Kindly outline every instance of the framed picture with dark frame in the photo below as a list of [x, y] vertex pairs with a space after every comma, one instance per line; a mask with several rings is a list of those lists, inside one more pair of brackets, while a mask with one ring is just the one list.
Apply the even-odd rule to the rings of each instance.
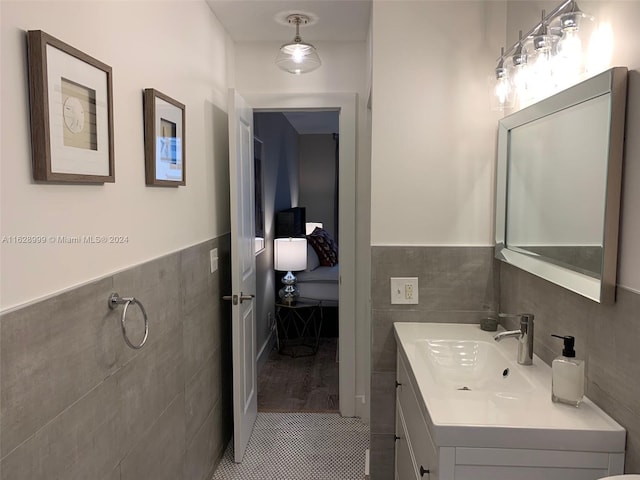
[[185, 105], [154, 89], [145, 89], [143, 94], [145, 151], [145, 176], [147, 185], [176, 187], [186, 185], [185, 140]]
[[113, 128], [112, 75], [111, 67], [40, 30], [27, 31], [28, 60], [33, 179], [37, 181], [84, 183], [102, 183], [115, 181]]

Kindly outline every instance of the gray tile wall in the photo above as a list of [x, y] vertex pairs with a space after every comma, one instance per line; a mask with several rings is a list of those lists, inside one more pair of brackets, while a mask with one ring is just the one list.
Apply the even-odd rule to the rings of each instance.
[[[576, 355], [586, 360], [586, 395], [618, 422], [627, 429], [627, 444], [625, 473], [640, 473], [640, 294], [618, 287], [616, 304], [604, 306], [506, 264], [500, 266], [500, 304], [503, 311], [527, 311], [535, 314], [535, 325], [534, 352], [548, 364], [561, 353], [562, 347], [561, 341], [551, 337], [551, 333], [576, 336]], [[512, 322], [505, 327], [516, 328]]]
[[[0, 317], [0, 480], [33, 480], [59, 478], [67, 480], [115, 480], [168, 479], [201, 480], [210, 478], [231, 435], [231, 393], [230, 307], [219, 298], [230, 291], [230, 238], [225, 235], [11, 312]], [[122, 309], [109, 311], [106, 298], [114, 291], [138, 298], [147, 310], [150, 329], [148, 343], [140, 350], [129, 349], [122, 339], [119, 320]], [[141, 315], [131, 307], [127, 317], [134, 342], [141, 337]], [[209, 249], [219, 248], [219, 270], [212, 275], [209, 269]]]
[[[482, 317], [495, 313], [497, 308], [498, 266], [493, 257], [493, 247], [372, 247], [372, 297], [371, 420], [371, 463], [370, 468], [372, 480], [389, 480], [394, 478], [395, 373], [396, 365], [396, 345], [393, 333], [393, 323], [397, 321], [478, 323]], [[390, 300], [390, 277], [418, 277], [420, 303], [416, 305], [391, 305]]]

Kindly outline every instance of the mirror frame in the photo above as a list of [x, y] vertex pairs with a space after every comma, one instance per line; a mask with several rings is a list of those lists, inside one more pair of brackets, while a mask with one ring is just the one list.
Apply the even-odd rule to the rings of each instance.
[[[495, 251], [496, 258], [602, 304], [615, 303], [618, 239], [621, 193], [627, 82], [627, 67], [615, 67], [506, 117], [499, 121], [496, 181]], [[602, 95], [610, 95], [610, 120], [607, 170], [603, 232], [602, 274], [600, 279], [545, 261], [543, 257], [526, 253], [522, 250], [509, 248], [505, 243], [506, 233], [508, 158], [510, 135], [512, 129], [574, 106]]]

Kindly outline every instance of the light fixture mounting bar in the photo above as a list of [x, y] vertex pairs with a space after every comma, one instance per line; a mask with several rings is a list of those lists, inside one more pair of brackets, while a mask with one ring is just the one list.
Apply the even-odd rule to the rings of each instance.
[[302, 42], [300, 35], [299, 30], [301, 24], [304, 25], [308, 24], [310, 20], [308, 16], [301, 14], [292, 14], [288, 15], [286, 19], [289, 24], [295, 25], [296, 29], [296, 32], [294, 40], [296, 42]]
[[500, 56], [497, 61], [503, 60], [513, 52], [514, 52], [518, 45], [521, 43], [522, 39], [526, 39], [531, 36], [539, 29], [543, 26], [543, 24], [559, 14], [569, 5], [573, 4], [577, 0], [565, 0], [548, 14], [543, 16], [542, 20], [538, 23], [520, 39], [515, 43]]

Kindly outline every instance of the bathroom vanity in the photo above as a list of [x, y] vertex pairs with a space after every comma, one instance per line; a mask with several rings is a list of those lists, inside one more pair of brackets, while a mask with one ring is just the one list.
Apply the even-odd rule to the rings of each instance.
[[478, 325], [423, 323], [394, 323], [397, 345], [396, 440], [396, 479], [465, 480], [594, 480], [608, 475], [623, 474], [626, 431], [587, 398], [579, 408], [551, 402], [551, 368], [534, 355], [533, 365], [526, 366], [516, 363], [516, 341], [508, 339], [498, 343], [493, 340], [494, 333], [482, 331]]

